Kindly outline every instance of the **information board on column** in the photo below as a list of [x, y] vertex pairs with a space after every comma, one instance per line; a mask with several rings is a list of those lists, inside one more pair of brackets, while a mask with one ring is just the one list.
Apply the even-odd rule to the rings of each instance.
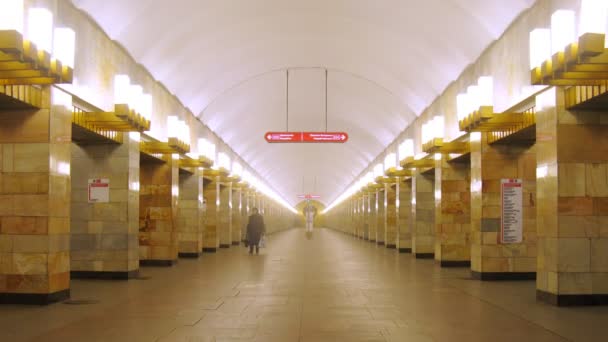
[[501, 243], [506, 244], [521, 243], [523, 239], [523, 229], [522, 214], [523, 208], [522, 179], [501, 179], [502, 216], [501, 219]]
[[105, 203], [109, 202], [109, 179], [88, 179], [88, 203]]

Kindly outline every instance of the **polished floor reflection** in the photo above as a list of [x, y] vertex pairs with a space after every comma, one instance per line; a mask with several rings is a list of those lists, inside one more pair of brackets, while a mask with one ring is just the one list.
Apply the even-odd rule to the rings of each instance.
[[72, 287], [73, 299], [94, 301], [86, 305], [57, 304], [46, 307], [0, 306], [0, 341], [242, 341], [279, 342], [302, 341], [310, 342], [341, 341], [606, 341], [608, 337], [608, 307], [558, 308], [535, 302], [535, 282], [509, 282], [483, 283], [469, 279], [468, 269], [440, 269], [432, 260], [414, 260], [411, 255], [403, 254], [329, 230], [315, 229], [313, 236], [307, 237], [303, 229], [295, 229], [272, 236], [259, 256], [247, 254], [247, 249], [234, 247], [196, 260], [182, 260], [173, 268], [143, 268], [141, 280], [121, 281], [74, 281]]

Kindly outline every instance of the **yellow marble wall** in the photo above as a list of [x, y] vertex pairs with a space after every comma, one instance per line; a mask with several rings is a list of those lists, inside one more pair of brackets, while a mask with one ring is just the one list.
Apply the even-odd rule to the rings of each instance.
[[379, 204], [377, 203], [378, 197], [376, 192], [371, 192], [368, 196], [369, 205], [368, 210], [368, 221], [367, 219], [368, 226], [368, 230], [369, 238], [370, 242], [377, 243], [377, 233], [378, 223], [377, 221]]
[[384, 189], [379, 189], [381, 190], [376, 191], [375, 197], [376, 207], [376, 222], [375, 226], [376, 230], [376, 242], [378, 245], [385, 246], [386, 230], [386, 207], [384, 199]]
[[411, 179], [399, 182], [399, 200], [397, 228], [399, 237], [399, 241], [398, 248], [400, 253], [411, 253], [412, 247], [412, 231], [411, 227], [413, 226], [411, 221], [412, 213], [412, 198]]
[[202, 203], [203, 187], [204, 181], [200, 171], [195, 168], [185, 171], [180, 169], [179, 180], [179, 196], [177, 221], [178, 239], [178, 253], [180, 257], [198, 257], [202, 251], [204, 220], [200, 217], [203, 216]]
[[412, 253], [418, 258], [433, 258], [434, 252], [435, 213], [434, 190], [434, 174], [421, 173], [418, 169], [412, 179], [412, 195], [414, 199], [411, 206], [412, 212]]
[[[484, 279], [533, 279], [536, 271], [537, 240], [536, 227], [536, 150], [535, 146], [512, 144], [489, 146], [485, 133], [480, 141], [471, 141], [471, 229], [472, 233], [471, 266], [474, 277]], [[517, 179], [523, 179], [523, 242], [519, 244], [499, 244], [499, 237], [501, 226], [501, 179]]]
[[232, 245], [239, 245], [244, 236], [245, 230], [246, 227], [243, 226], [242, 213], [242, 208], [243, 204], [242, 199], [242, 192], [243, 190], [239, 188], [235, 188], [233, 191], [233, 195], [232, 197], [233, 201], [232, 206]]
[[232, 244], [232, 237], [233, 221], [232, 223], [233, 209], [232, 197], [233, 193], [232, 188], [232, 183], [222, 183], [220, 191], [220, 201], [218, 222], [218, 226], [220, 242], [220, 248], [229, 248]]
[[205, 227], [203, 237], [203, 252], [207, 252], [211, 253], [216, 252], [219, 247], [220, 241], [219, 239], [220, 235], [218, 228], [219, 212], [219, 201], [220, 187], [219, 180], [216, 179], [206, 184], [204, 191], [204, 195], [206, 202]]
[[174, 159], [171, 155], [165, 155], [163, 162], [155, 161], [142, 161], [140, 165], [140, 206], [139, 243], [140, 265], [171, 265], [178, 259], [177, 219], [179, 184], [179, 173], [177, 165], [178, 160]]
[[391, 184], [386, 184], [384, 194], [386, 203], [385, 220], [385, 244], [387, 248], [393, 249], [397, 247], [398, 242], [397, 219], [397, 210], [396, 203], [397, 195], [395, 189], [395, 185]]
[[[109, 278], [126, 279], [136, 276], [139, 268], [139, 243], [138, 239], [139, 217], [139, 169], [140, 159], [139, 142], [125, 135], [123, 144], [72, 144], [71, 211], [71, 277], [82, 278]], [[105, 177], [109, 182], [109, 203], [88, 203], [88, 180]]]
[[606, 111], [592, 112], [569, 111], [565, 109], [563, 87], [551, 89], [537, 97], [537, 141], [538, 148], [537, 195], [538, 265], [537, 282], [538, 298], [557, 305], [608, 303], [608, 130]]
[[0, 111], [0, 303], [22, 303], [27, 302], [43, 304], [69, 297], [70, 277], [70, 254], [69, 250], [70, 210], [71, 110], [59, 105], [52, 105], [53, 98], [60, 92], [49, 87], [42, 87], [42, 109], [16, 112]]
[[470, 213], [470, 163], [464, 163], [448, 162], [449, 155], [443, 155], [440, 159], [436, 158], [435, 179], [435, 258], [443, 266], [470, 266], [470, 259], [471, 218]]

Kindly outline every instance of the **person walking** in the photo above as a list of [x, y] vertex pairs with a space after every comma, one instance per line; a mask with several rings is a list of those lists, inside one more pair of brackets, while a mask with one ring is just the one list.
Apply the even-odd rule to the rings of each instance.
[[252, 214], [249, 218], [249, 221], [247, 227], [247, 239], [249, 247], [249, 254], [253, 254], [254, 246], [255, 248], [256, 254], [259, 254], [259, 247], [260, 241], [262, 237], [266, 232], [263, 217], [259, 213], [258, 208], [252, 208]]
[[306, 223], [306, 232], [308, 233], [312, 233], [314, 221], [314, 219], [316, 215], [316, 209], [312, 204], [308, 203], [304, 211]]

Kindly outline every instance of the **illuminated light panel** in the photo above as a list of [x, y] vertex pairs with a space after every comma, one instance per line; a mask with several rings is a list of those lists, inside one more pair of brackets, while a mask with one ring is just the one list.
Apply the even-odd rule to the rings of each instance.
[[23, 34], [24, 32], [24, 0], [0, 0], [0, 30], [15, 30]]
[[28, 23], [27, 38], [35, 44], [39, 50], [43, 50], [51, 53], [53, 46], [53, 15], [48, 9], [42, 8], [31, 8], [28, 12]]

